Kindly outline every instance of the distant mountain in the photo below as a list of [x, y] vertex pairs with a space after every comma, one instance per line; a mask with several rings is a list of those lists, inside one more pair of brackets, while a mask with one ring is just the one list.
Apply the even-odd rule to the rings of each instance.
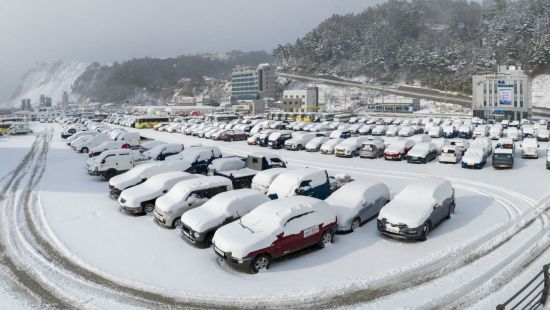
[[8, 106], [12, 106], [19, 107], [21, 99], [26, 98], [31, 99], [33, 104], [38, 102], [41, 94], [52, 97], [54, 104], [61, 101], [62, 95], [65, 91], [71, 93], [72, 85], [82, 73], [86, 71], [88, 64], [84, 63], [65, 63], [60, 61], [55, 63], [36, 63], [23, 77], [20, 83], [14, 92]]
[[[108, 65], [92, 64], [87, 69], [75, 82], [73, 86], [73, 92], [85, 98], [89, 98], [101, 102], [123, 102], [127, 100], [138, 103], [148, 98], [167, 99], [172, 98], [176, 89], [187, 89], [184, 93], [189, 95], [202, 94], [204, 90], [212, 87], [211, 80], [204, 77], [220, 80], [229, 79], [232, 69], [238, 65], [256, 65], [267, 62], [273, 62], [275, 58], [263, 51], [244, 52], [234, 51], [224, 54], [205, 54], [162, 59], [146, 58], [133, 59], [125, 62]], [[189, 85], [193, 86], [194, 90], [190, 89]]]
[[359, 14], [334, 15], [292, 44], [279, 45], [274, 52], [286, 67], [311, 73], [321, 73], [345, 76], [365, 76], [377, 81], [419, 82], [425, 86], [442, 89], [447, 89], [469, 93], [471, 89], [471, 74], [482, 71], [495, 71], [497, 64], [521, 64], [533, 75], [550, 71], [550, 0], [486, 0], [477, 2], [462, 0], [390, 0], [385, 3], [368, 9]]

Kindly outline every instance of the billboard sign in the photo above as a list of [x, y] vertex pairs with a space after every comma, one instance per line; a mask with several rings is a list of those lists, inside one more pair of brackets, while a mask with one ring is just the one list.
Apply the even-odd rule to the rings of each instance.
[[515, 85], [506, 83], [506, 81], [499, 80], [497, 83], [498, 89], [498, 102], [499, 106], [510, 106], [510, 108], [513, 104], [514, 94], [514, 86]]

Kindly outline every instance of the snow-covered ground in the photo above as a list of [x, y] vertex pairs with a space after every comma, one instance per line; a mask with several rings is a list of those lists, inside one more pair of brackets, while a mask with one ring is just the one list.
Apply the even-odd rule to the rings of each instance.
[[[84, 168], [85, 155], [76, 153], [60, 139], [58, 126], [56, 130], [51, 143], [37, 201], [37, 219], [45, 236], [70, 259], [117, 283], [170, 295], [226, 304], [257, 302], [265, 303], [278, 302], [314, 301], [317, 295], [330, 296], [357, 290], [382, 287], [389, 291], [361, 307], [386, 309], [407, 306], [437, 307], [443, 301], [456, 299], [453, 294], [465, 295], [473, 293], [474, 285], [483, 289], [486, 281], [497, 276], [495, 266], [504, 271], [520, 257], [527, 244], [540, 234], [543, 223], [539, 220], [498, 247], [499, 242], [521, 224], [520, 218], [549, 192], [548, 172], [544, 169], [544, 156], [537, 160], [517, 159], [515, 170], [497, 171], [487, 167], [480, 171], [466, 170], [454, 165], [442, 165], [434, 162], [426, 165], [418, 165], [380, 160], [348, 159], [311, 153], [264, 149], [239, 142], [227, 143], [147, 130], [139, 131], [145, 136], [169, 142], [214, 144], [220, 146], [224, 153], [244, 155], [259, 150], [278, 153], [294, 167], [307, 166], [349, 173], [356, 179], [371, 178], [386, 182], [394, 194], [413, 180], [430, 175], [450, 177], [457, 191], [457, 205], [455, 217], [435, 229], [429, 240], [423, 243], [398, 241], [381, 237], [377, 232], [375, 222], [371, 221], [353, 234], [338, 235], [334, 244], [324, 250], [308, 250], [278, 261], [268, 270], [254, 276], [234, 270], [218, 260], [211, 249], [195, 249], [182, 240], [178, 231], [164, 229], [153, 223], [152, 216], [129, 216], [119, 210], [116, 202], [107, 196], [107, 183], [100, 179], [86, 175]], [[481, 309], [504, 299], [525, 282], [521, 277], [493, 295], [476, 293], [490, 298], [475, 307]], [[418, 277], [438, 274], [439, 270], [443, 273], [425, 283], [393, 291], [386, 284], [402, 281], [418, 281]], [[535, 261], [548, 260], [548, 252]], [[474, 263], [461, 262], [460, 256]]]
[[532, 82], [532, 86], [533, 98], [532, 97], [534, 107], [539, 107], [550, 108], [550, 75], [539, 75], [534, 78]]

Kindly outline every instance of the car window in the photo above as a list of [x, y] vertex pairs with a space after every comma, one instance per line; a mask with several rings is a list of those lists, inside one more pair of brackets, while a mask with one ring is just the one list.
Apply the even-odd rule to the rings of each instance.
[[304, 229], [310, 226], [312, 226], [311, 215], [315, 212], [311, 211], [310, 212], [306, 212], [295, 216], [288, 219], [285, 224], [284, 227], [284, 236], [294, 235], [299, 233]]

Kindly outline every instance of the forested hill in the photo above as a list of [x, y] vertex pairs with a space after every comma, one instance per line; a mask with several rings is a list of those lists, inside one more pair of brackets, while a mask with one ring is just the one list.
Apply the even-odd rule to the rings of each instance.
[[471, 74], [482, 71], [494, 71], [497, 64], [521, 64], [533, 74], [547, 71], [550, 66], [550, 0], [486, 0], [482, 3], [462, 0], [390, 0], [385, 3], [368, 9], [359, 14], [335, 15], [325, 21], [293, 44], [279, 45], [275, 50], [275, 54], [286, 67], [309, 72], [353, 76], [363, 75], [378, 81], [420, 82], [425, 86], [443, 89], [447, 85], [448, 89], [469, 92], [471, 88]]
[[153, 58], [140, 58], [109, 65], [101, 65], [97, 63], [90, 65], [84, 73], [74, 82], [72, 92], [83, 98], [91, 98], [100, 102], [122, 102], [126, 100], [141, 100], [145, 97], [160, 98], [172, 96], [176, 88], [188, 88], [191, 84], [195, 89], [187, 95], [195, 95], [212, 86], [204, 81], [205, 76], [217, 79], [228, 79], [233, 68], [238, 65], [256, 65], [267, 62], [274, 62], [274, 57], [263, 51], [244, 52], [234, 51], [223, 54], [204, 54], [161, 59]]

